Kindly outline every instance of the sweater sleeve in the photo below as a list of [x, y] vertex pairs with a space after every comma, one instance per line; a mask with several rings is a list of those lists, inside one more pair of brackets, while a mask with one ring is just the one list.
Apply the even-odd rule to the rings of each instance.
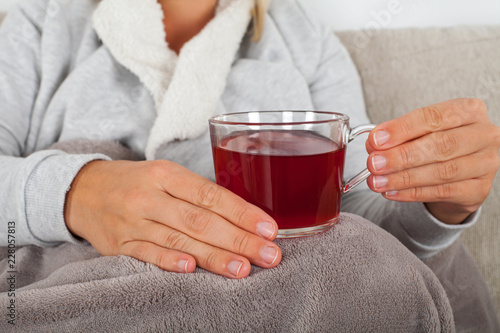
[[41, 49], [40, 44], [43, 18], [39, 14], [45, 0], [34, 4], [24, 3], [13, 10], [6, 18], [0, 28], [0, 182], [0, 245], [5, 246], [8, 240], [9, 226], [14, 226], [16, 245], [35, 245], [44, 246], [53, 245], [63, 241], [78, 242], [67, 229], [64, 219], [64, 206], [66, 195], [75, 176], [84, 165], [93, 160], [109, 158], [103, 155], [69, 155], [57, 150], [36, 152], [25, 158], [26, 142], [32, 130], [31, 115], [33, 106], [36, 101], [40, 82], [40, 67]]
[[[424, 258], [433, 255], [449, 245], [459, 236], [461, 232], [474, 224], [478, 220], [479, 211], [473, 214], [460, 225], [448, 225], [434, 218], [428, 211], [423, 203], [407, 203], [391, 201], [372, 191], [363, 183], [345, 196], [342, 201], [342, 211], [355, 213], [364, 217], [385, 229], [396, 237], [419, 257]], [[355, 126], [369, 123], [364, 104], [360, 78], [352, 61], [347, 51], [336, 37], [326, 29], [322, 32], [323, 38], [322, 55], [315, 76], [310, 85], [313, 101], [316, 109], [336, 111], [348, 114], [351, 120], [351, 126]], [[345, 168], [345, 177], [348, 178], [365, 168], [368, 155], [365, 148], [365, 142], [361, 137], [348, 144]]]

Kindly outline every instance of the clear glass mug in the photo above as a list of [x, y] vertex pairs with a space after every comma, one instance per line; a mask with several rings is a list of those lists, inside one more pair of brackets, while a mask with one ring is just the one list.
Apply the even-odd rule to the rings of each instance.
[[275, 219], [279, 227], [278, 238], [291, 238], [315, 234], [327, 230], [337, 222], [340, 211], [341, 197], [368, 177], [371, 173], [366, 169], [347, 181], [343, 178], [345, 153], [348, 143], [362, 133], [370, 132], [376, 125], [364, 125], [350, 129], [348, 116], [340, 113], [312, 111], [257, 111], [218, 115], [209, 120], [215, 170], [217, 183], [264, 210]]

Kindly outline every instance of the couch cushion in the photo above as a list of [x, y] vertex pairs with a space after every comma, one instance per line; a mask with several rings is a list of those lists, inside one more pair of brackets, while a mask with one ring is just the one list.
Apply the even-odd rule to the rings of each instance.
[[[362, 78], [368, 114], [373, 122], [378, 123], [397, 117], [416, 108], [445, 100], [461, 97], [474, 97], [483, 99], [488, 106], [490, 118], [496, 125], [500, 125], [500, 26], [466, 26], [461, 27], [341, 32], [337, 33], [349, 50], [357, 66]], [[498, 176], [491, 193], [484, 205], [481, 220], [477, 225], [463, 233], [462, 238], [478, 264], [489, 285], [496, 305], [500, 310], [500, 229], [499, 225], [500, 209], [500, 180]]]

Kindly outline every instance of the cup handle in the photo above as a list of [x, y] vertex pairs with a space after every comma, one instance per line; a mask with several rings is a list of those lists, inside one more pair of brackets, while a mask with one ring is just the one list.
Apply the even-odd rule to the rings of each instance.
[[[344, 194], [349, 192], [355, 187], [361, 183], [369, 177], [371, 172], [367, 169], [365, 169], [344, 183], [343, 190]], [[352, 141], [361, 134], [369, 132], [374, 129], [377, 125], [370, 124], [368, 125], [361, 125], [354, 128], [350, 130], [348, 139], [348, 143]]]

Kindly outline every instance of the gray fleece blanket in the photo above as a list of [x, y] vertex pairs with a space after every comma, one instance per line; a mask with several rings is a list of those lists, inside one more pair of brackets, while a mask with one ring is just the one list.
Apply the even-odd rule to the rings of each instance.
[[[417, 258], [392, 236], [363, 218], [343, 213], [339, 223], [329, 231], [312, 237], [276, 241], [282, 249], [284, 259], [278, 267], [268, 270], [254, 267], [249, 277], [242, 280], [232, 280], [198, 269], [192, 274], [170, 273], [125, 256], [102, 257], [89, 245], [63, 244], [53, 248], [25, 247], [15, 249], [15, 271], [11, 273], [8, 248], [0, 248], [0, 332], [302, 332], [456, 332], [497, 332], [499, 328], [487, 289], [477, 269], [461, 244], [457, 243], [425, 263]], [[122, 156], [112, 149], [108, 154], [117, 159]], [[88, 148], [96, 149], [91, 143]]]

